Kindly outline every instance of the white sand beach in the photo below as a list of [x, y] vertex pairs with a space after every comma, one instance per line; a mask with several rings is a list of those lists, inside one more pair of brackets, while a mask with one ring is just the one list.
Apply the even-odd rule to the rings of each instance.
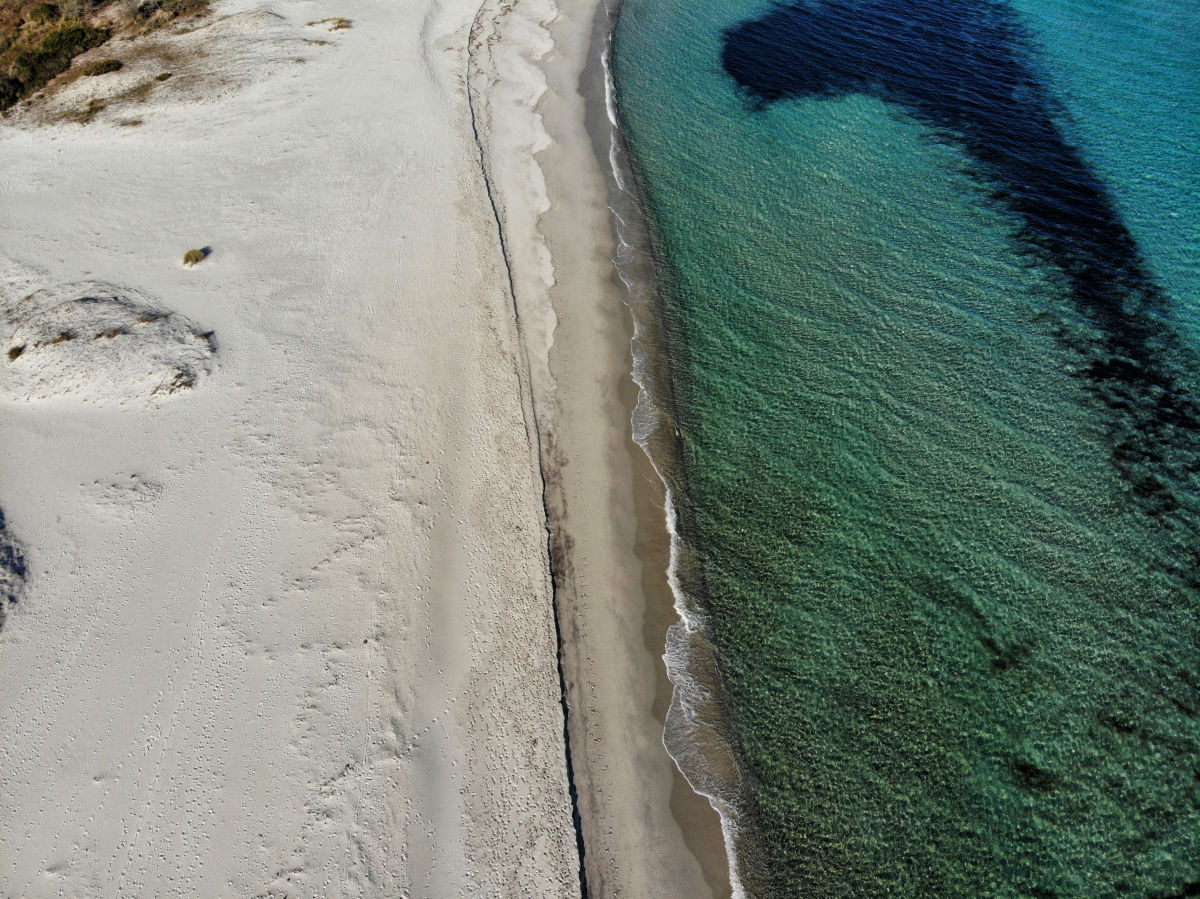
[[[0, 523], [25, 565], [0, 633], [0, 896], [580, 896], [582, 843], [588, 896], [726, 895], [715, 814], [687, 791], [662, 746], [662, 674], [637, 551], [639, 478], [629, 440], [628, 325], [612, 270], [604, 175], [586, 130], [582, 83], [593, 43], [597, 2], [418, 0], [409, 3], [218, 0], [209, 16], [115, 48], [127, 61], [117, 74], [80, 79], [0, 122], [0, 426]], [[191, 268], [180, 261], [191, 247], [208, 254]], [[91, 104], [88, 123], [64, 121]]]

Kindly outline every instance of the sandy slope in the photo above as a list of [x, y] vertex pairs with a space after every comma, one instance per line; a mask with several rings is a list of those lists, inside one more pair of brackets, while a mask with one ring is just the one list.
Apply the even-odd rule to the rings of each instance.
[[[0, 632], [0, 896], [326, 896], [573, 895], [579, 888], [566, 782], [540, 478], [511, 297], [469, 127], [463, 77], [474, 2], [281, 2], [268, 8], [234, 0], [218, 4], [212, 35], [226, 34], [228, 53], [196, 31], [166, 85], [109, 107], [90, 125], [0, 129], [0, 254], [47, 291], [81, 283], [109, 285], [215, 336], [215, 356], [187, 390], [156, 393], [125, 366], [74, 391], [50, 386], [34, 398], [12, 371], [0, 377], [0, 506], [27, 559], [28, 585]], [[330, 33], [303, 24], [335, 13], [352, 19], [352, 29]], [[210, 245], [214, 254], [193, 270], [178, 264], [185, 248]], [[92, 364], [76, 355], [46, 357], [39, 372]], [[127, 345], [145, 363], [162, 341]]]

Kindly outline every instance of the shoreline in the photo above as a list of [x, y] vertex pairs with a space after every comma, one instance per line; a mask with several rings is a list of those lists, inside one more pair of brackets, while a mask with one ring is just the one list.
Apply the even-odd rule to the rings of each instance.
[[[652, 411], [660, 420], [646, 433], [648, 413], [655, 402], [648, 397], [651, 385], [670, 390], [669, 360], [657, 329], [661, 326], [654, 308], [659, 302], [651, 226], [636, 187], [636, 172], [620, 126], [612, 65], [614, 31], [624, 0], [603, 0], [609, 21], [603, 35], [597, 28], [599, 70], [595, 74], [595, 118], [590, 124], [598, 158], [604, 160], [613, 238], [617, 246], [613, 267], [619, 281], [621, 301], [627, 310], [626, 323], [631, 367], [626, 384], [629, 431], [628, 447], [640, 480], [651, 488], [638, 494], [638, 554], [646, 566], [643, 589], [648, 600], [647, 648], [656, 658], [658, 695], [654, 713], [662, 722], [661, 742], [675, 765], [676, 786], [671, 803], [687, 843], [702, 860], [708, 881], [720, 897], [741, 895], [727, 820], [713, 791], [694, 781], [696, 770], [689, 772], [677, 742], [673, 747], [672, 716], [678, 714], [678, 658], [671, 655], [676, 633], [687, 623], [674, 573], [676, 551], [672, 492], [653, 447], [665, 441], [651, 435], [670, 420], [661, 407]], [[709, 763], [726, 753], [726, 744], [717, 740], [708, 753]], [[684, 740], [711, 738], [699, 731], [682, 734]]]
[[[507, 242], [513, 249], [514, 283], [527, 343], [536, 414], [544, 438], [542, 459], [561, 634], [560, 650], [571, 713], [568, 720], [589, 895], [729, 896], [729, 874], [719, 818], [707, 799], [693, 792], [666, 749], [662, 734], [672, 691], [663, 657], [675, 604], [667, 581], [668, 541], [663, 512], [663, 485], [630, 429], [637, 393], [631, 374], [633, 323], [613, 256], [619, 240], [610, 206], [616, 181], [609, 167], [612, 132], [603, 59], [613, 15], [605, 2], [568, 10], [534, 0], [505, 11], [486, 39], [492, 72], [517, 71], [524, 64], [507, 53], [541, 64], [541, 74], [526, 73], [530, 88], [514, 97], [488, 92], [491, 121], [510, 120], [502, 127], [486, 129]], [[519, 142], [513, 122], [528, 118], [537, 137]], [[537, 163], [524, 169], [520, 151], [532, 145]]]
[[[615, 262], [624, 286], [622, 297], [630, 312], [634, 330], [632, 379], [637, 391], [632, 430], [639, 458], [651, 475], [661, 496], [657, 524], [665, 541], [665, 566], [660, 567], [668, 608], [665, 638], [660, 642], [669, 707], [665, 714], [663, 743], [691, 790], [704, 800], [718, 820], [718, 840], [723, 851], [725, 883], [734, 897], [744, 896], [740, 867], [745, 860], [739, 850], [746, 833], [739, 828], [739, 809], [742, 805], [740, 764], [724, 705], [715, 653], [706, 634], [705, 615], [685, 589], [679, 574], [681, 539], [677, 529], [678, 511], [675, 500], [683, 473], [675, 424], [673, 363], [664, 332], [660, 267], [666, 264], [657, 254], [654, 226], [633, 157], [622, 130], [612, 62], [615, 34], [609, 36], [605, 66], [605, 112], [609, 135], [610, 203], [620, 248]], [[625, 0], [607, 0], [619, 10]]]

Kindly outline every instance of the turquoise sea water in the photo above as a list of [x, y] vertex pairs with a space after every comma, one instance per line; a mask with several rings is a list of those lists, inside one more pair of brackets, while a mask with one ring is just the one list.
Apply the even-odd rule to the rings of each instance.
[[[811, 89], [810, 71], [777, 95], [740, 87], [727, 66], [730, 34], [784, 7], [806, 15], [823, 4], [779, 4], [758, 0], [625, 0], [615, 34], [613, 69], [623, 129], [655, 240], [660, 351], [668, 362], [655, 392], [679, 440], [657, 459], [677, 502], [680, 584], [716, 653], [725, 708], [743, 778], [735, 820], [740, 878], [750, 896], [1200, 896], [1200, 435], [1194, 430], [1200, 349], [1200, 18], [1184, 4], [1147, 0], [933, 4], [968, 10], [952, 45], [971, 44], [978, 9], [1018, 24], [1023, 65], [1079, 166], [1102, 185], [1117, 230], [1137, 243], [1128, 260], [1111, 262], [1112, 311], [1079, 287], [1114, 254], [1089, 225], [1047, 226], [1020, 168], [984, 147], [992, 128], [927, 100], [956, 90], [952, 79], [928, 93], [887, 44], [853, 62], [877, 74]], [[839, 11], [872, 7], [836, 0]]]

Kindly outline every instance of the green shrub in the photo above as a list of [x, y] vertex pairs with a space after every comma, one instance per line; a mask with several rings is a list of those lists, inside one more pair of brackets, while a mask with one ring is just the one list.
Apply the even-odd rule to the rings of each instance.
[[172, 73], [168, 72], [164, 72], [155, 76], [155, 81], [160, 82], [164, 82], [172, 77]]
[[19, 80], [5, 76], [0, 75], [0, 110], [4, 110], [16, 103], [22, 97], [24, 85]]
[[46, 35], [43, 39], [41, 47], [43, 51], [72, 58], [105, 42], [110, 35], [109, 29], [79, 24], [74, 24], [58, 28]]
[[95, 28], [84, 25], [69, 25], [57, 29], [46, 35], [38, 49], [23, 51], [16, 56], [12, 64], [12, 74], [23, 83], [23, 94], [31, 93], [41, 87], [68, 68], [74, 57], [103, 43], [108, 39], [110, 32], [105, 28]]
[[95, 61], [86, 65], [82, 70], [82, 75], [87, 76], [98, 76], [118, 71], [123, 67], [123, 63], [119, 60], [113, 59], [104, 59]]
[[31, 93], [69, 67], [69, 59], [63, 62], [55, 55], [40, 49], [22, 51], [16, 54], [11, 65], [11, 71], [22, 84], [24, 93]]
[[183, 261], [184, 266], [193, 266], [204, 260], [209, 253], [203, 249], [190, 249], [184, 254]]

